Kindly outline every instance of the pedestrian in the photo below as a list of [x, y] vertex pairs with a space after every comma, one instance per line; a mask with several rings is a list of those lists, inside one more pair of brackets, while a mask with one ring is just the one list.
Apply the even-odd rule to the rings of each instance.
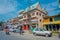
[[60, 29], [59, 27], [59, 32], [58, 36], [60, 39]]
[[20, 34], [23, 34], [23, 31], [21, 26], [20, 29]]
[[9, 33], [9, 29], [7, 25], [5, 28], [5, 32], [7, 36], [8, 35], [11, 33]]

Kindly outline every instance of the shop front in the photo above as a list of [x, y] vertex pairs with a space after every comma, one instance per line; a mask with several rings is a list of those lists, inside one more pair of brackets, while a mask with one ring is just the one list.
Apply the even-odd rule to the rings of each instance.
[[46, 26], [46, 30], [53, 31], [58, 31], [60, 27], [60, 24], [51, 24], [47, 25], [44, 26]]

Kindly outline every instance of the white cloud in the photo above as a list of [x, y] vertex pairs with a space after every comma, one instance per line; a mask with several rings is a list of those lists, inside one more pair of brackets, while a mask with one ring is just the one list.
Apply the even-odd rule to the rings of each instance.
[[8, 13], [11, 12], [16, 11], [16, 6], [17, 8], [18, 2], [15, 0], [0, 0], [0, 14]]
[[45, 5], [46, 8], [49, 12], [51, 10], [52, 11], [58, 7], [58, 4], [56, 0], [55, 2], [49, 3]]

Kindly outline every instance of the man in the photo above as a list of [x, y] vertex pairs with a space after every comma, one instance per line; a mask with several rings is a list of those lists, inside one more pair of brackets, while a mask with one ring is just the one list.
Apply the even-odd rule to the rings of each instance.
[[23, 32], [22, 26], [19, 27], [20, 31], [20, 35], [21, 33], [23, 36], [24, 30]]
[[22, 27], [20, 27], [20, 34], [22, 34]]

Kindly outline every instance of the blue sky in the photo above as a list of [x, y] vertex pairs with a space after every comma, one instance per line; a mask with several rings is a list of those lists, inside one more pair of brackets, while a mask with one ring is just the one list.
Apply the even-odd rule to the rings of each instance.
[[[19, 11], [26, 8], [30, 5], [32, 5], [36, 3], [36, 2], [40, 2], [41, 8], [45, 8], [47, 10], [48, 14], [48, 15], [52, 16], [50, 15], [54, 15], [58, 14], [58, 13], [60, 10], [53, 10], [58, 8], [58, 0], [0, 0], [0, 20], [4, 20], [3, 19], [6, 21], [12, 18], [14, 18], [18, 16], [18, 11]], [[31, 2], [31, 4], [28, 4], [28, 2]]]

